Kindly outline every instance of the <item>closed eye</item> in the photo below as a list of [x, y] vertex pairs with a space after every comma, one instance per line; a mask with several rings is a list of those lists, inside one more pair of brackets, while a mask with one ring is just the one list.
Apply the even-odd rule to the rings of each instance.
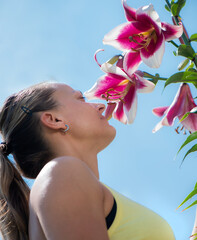
[[83, 96], [82, 96], [78, 99], [80, 99], [84, 101], [87, 99]]

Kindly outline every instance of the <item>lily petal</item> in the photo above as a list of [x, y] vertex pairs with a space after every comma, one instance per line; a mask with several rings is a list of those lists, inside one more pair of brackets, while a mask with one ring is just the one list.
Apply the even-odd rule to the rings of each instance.
[[130, 76], [135, 72], [142, 61], [141, 60], [140, 53], [139, 51], [135, 52], [134, 51], [130, 51], [126, 53], [124, 57], [123, 64], [123, 68]]
[[138, 74], [136, 70], [136, 72], [134, 74], [136, 81], [135, 80], [137, 87], [137, 92], [142, 93], [148, 93], [153, 91], [155, 87], [155, 84], [150, 81], [146, 79], [145, 79]]
[[121, 92], [125, 89], [126, 85], [126, 83], [121, 85], [122, 81], [125, 82], [125, 78], [121, 76], [113, 74], [109, 74], [100, 77], [90, 90], [86, 91], [84, 94], [85, 97], [90, 100], [93, 99], [106, 99], [107, 95], [106, 92], [112, 95], [114, 100], [119, 99], [119, 96], [116, 96], [116, 92]]
[[[147, 21], [153, 23], [153, 26], [157, 25], [157, 27], [161, 28], [161, 22], [158, 14], [154, 9], [153, 5], [151, 4], [149, 4], [149, 5], [141, 7], [138, 10], [137, 8], [136, 14], [136, 18], [138, 21], [142, 21], [142, 22], [146, 23]], [[149, 18], [148, 20], [146, 17], [147, 15]]]
[[125, 112], [124, 114], [123, 103], [121, 100], [117, 105], [115, 111], [113, 113], [113, 118], [114, 118], [125, 124], [127, 123], [127, 118]]
[[[145, 24], [138, 21], [134, 21], [136, 22], [130, 22], [124, 23], [118, 26], [112, 30], [107, 34], [104, 36], [103, 43], [104, 44], [110, 45], [122, 51], [129, 50], [138, 46], [138, 43], [133, 42], [135, 41], [130, 41], [129, 37], [133, 35], [134, 34], [138, 34], [142, 32], [146, 32], [150, 31], [152, 27], [151, 26], [150, 24], [146, 25]], [[137, 41], [140, 42], [143, 40], [139, 38]]]
[[125, 15], [128, 21], [135, 21], [136, 19], [136, 9], [132, 8], [126, 4], [126, 0], [122, 0], [122, 3], [125, 11]]
[[110, 120], [112, 116], [112, 114], [115, 108], [117, 103], [110, 103], [112, 102], [108, 103], [107, 107], [105, 111], [105, 118], [108, 120]]
[[147, 49], [141, 49], [140, 53], [142, 61], [148, 66], [152, 68], [158, 68], [160, 65], [161, 64], [165, 49], [165, 39], [163, 34], [157, 36], [157, 41], [155, 44], [154, 39], [152, 39]]
[[[171, 126], [175, 123], [174, 122], [177, 117], [180, 119], [188, 112], [195, 107], [196, 107], [196, 105], [192, 97], [190, 89], [188, 84], [185, 83], [181, 84], [179, 89], [171, 105], [166, 109], [166, 107], [163, 108], [163, 113], [161, 108], [157, 108], [156, 111], [159, 113], [156, 115], [160, 115], [165, 112], [165, 116], [156, 126], [153, 130], [153, 132], [155, 132], [159, 130], [162, 126]], [[191, 113], [186, 119], [181, 122], [182, 125], [187, 129], [192, 132], [197, 131], [197, 116], [195, 113]]]
[[192, 132], [193, 132], [197, 131], [197, 114], [195, 113], [190, 113], [188, 117], [180, 123], [187, 129]]
[[165, 114], [166, 110], [170, 107], [168, 106], [164, 107], [161, 107], [155, 108], [152, 110], [153, 114], [154, 114], [159, 117], [161, 117]]
[[124, 99], [125, 104], [124, 105], [124, 111], [127, 117], [127, 123], [129, 124], [133, 123], [134, 120], [136, 116], [137, 108], [137, 103], [136, 84], [131, 84], [130, 88], [127, 94]]
[[128, 75], [120, 68], [109, 63], [105, 63], [101, 65], [101, 70], [105, 72], [106, 73], [110, 73], [118, 75], [123, 77], [127, 79], [128, 79]]
[[173, 40], [173, 39], [181, 37], [181, 36], [183, 33], [183, 26], [181, 25], [174, 25], [162, 22], [162, 28], [165, 39], [167, 41]]
[[161, 129], [163, 126], [169, 126], [168, 122], [166, 118], [163, 118], [155, 127], [152, 131], [154, 133]]

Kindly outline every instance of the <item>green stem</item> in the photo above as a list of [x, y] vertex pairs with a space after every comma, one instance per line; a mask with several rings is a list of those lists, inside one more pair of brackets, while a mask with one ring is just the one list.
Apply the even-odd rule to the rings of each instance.
[[169, 9], [171, 9], [171, 5], [168, 0], [165, 0], [166, 4], [168, 5]]
[[144, 73], [144, 77], [153, 79], [154, 80], [164, 80], [164, 81], [168, 79], [163, 77], [157, 76], [155, 76], [149, 73], [145, 72], [142, 73]]
[[197, 56], [195, 56], [195, 59], [194, 57], [193, 61], [197, 69]]
[[[185, 33], [183, 32], [182, 36], [181, 37], [186, 45], [190, 45], [191, 46], [190, 42]], [[177, 25], [179, 25], [179, 22], [178, 17], [173, 16], [174, 19]]]
[[154, 78], [156, 79], [165, 81], [169, 78], [158, 77], [160, 78]]
[[180, 47], [172, 40], [167, 42], [172, 43], [176, 48]]

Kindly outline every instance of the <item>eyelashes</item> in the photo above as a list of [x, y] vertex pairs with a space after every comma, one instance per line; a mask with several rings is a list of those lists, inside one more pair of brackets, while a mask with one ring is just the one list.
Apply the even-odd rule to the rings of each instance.
[[79, 98], [84, 101], [86, 101], [86, 97], [82, 96]]

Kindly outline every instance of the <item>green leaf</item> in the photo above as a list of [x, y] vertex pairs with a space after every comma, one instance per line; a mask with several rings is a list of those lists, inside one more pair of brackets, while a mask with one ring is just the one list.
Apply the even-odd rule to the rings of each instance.
[[194, 188], [195, 189], [197, 189], [197, 181]]
[[189, 40], [192, 41], [197, 41], [197, 33], [191, 35]]
[[177, 52], [175, 51], [173, 51], [174, 56], [178, 56]]
[[170, 12], [171, 12], [171, 11], [167, 4], [165, 4], [165, 9]]
[[178, 70], [180, 71], [184, 69], [188, 64], [190, 60], [187, 58], [181, 62], [178, 66]]
[[168, 85], [172, 83], [182, 82], [191, 83], [195, 83], [196, 85], [197, 81], [197, 72], [193, 72], [187, 71], [185, 72], [179, 72], [174, 74], [167, 79], [165, 84], [164, 88]]
[[190, 199], [195, 195], [197, 194], [197, 189], [194, 189], [184, 200], [178, 207], [177, 209]]
[[185, 6], [186, 0], [178, 0], [177, 2], [172, 4], [171, 7], [171, 11], [174, 17], [175, 16], [179, 16], [181, 9]]
[[197, 72], [196, 69], [192, 68], [189, 68], [188, 71], [193, 72]]
[[179, 122], [182, 122], [184, 120], [189, 116], [190, 112], [186, 112], [188, 113], [185, 113], [183, 117], [181, 118]]
[[193, 206], [197, 204], [197, 200], [195, 201], [190, 205], [186, 208], [183, 210], [186, 210]]
[[182, 145], [178, 151], [177, 154], [178, 154], [183, 147], [192, 141], [196, 139], [197, 139], [197, 131], [194, 132], [188, 136], [186, 140]]
[[193, 147], [189, 149], [185, 155], [181, 163], [181, 165], [182, 165], [184, 161], [188, 154], [189, 154], [193, 152], [197, 151], [197, 144], [193, 145], [195, 146], [191, 146]]
[[193, 60], [195, 56], [196, 55], [194, 50], [191, 46], [183, 44], [181, 44], [178, 48], [177, 54], [180, 56], [183, 56], [189, 58], [191, 60]]

